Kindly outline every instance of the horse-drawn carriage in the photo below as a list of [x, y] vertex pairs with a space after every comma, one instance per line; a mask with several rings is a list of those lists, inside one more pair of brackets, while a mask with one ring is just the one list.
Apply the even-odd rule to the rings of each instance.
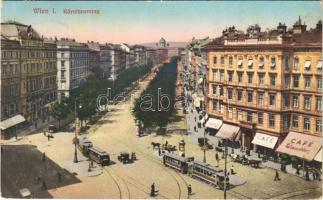
[[134, 162], [137, 158], [136, 159], [136, 155], [133, 151], [130, 155], [128, 152], [120, 152], [120, 155], [117, 157], [119, 161], [123, 163], [124, 164], [130, 163]]
[[253, 167], [258, 168], [261, 163], [261, 160], [259, 159], [255, 159], [249, 158], [244, 155], [242, 156], [234, 154], [230, 154], [230, 156], [233, 161], [233, 162], [237, 162], [242, 164], [243, 165], [247, 165]]

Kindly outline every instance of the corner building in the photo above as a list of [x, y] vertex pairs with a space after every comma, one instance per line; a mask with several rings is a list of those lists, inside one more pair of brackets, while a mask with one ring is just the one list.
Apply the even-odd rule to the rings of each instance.
[[[320, 20], [314, 29], [306, 30], [306, 25], [299, 19], [290, 30], [280, 22], [276, 29], [266, 32], [261, 32], [259, 25], [249, 26], [246, 33], [238, 30], [233, 26], [223, 31], [223, 35], [206, 46], [208, 63], [207, 84], [207, 114], [217, 125], [210, 127], [206, 122], [206, 127], [223, 138], [238, 142], [244, 148], [270, 152], [274, 153], [274, 149], [282, 142], [289, 132], [296, 132], [316, 136], [321, 136], [322, 128], [322, 60], [321, 56], [322, 46], [322, 24]], [[257, 139], [264, 140], [257, 143]]]

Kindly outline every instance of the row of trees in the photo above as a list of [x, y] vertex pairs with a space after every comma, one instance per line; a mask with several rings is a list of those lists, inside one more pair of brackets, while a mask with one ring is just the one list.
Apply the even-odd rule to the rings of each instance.
[[168, 123], [174, 121], [176, 114], [176, 109], [174, 108], [175, 98], [175, 92], [177, 73], [177, 61], [178, 59], [174, 57], [169, 64], [165, 64], [159, 71], [156, 77], [152, 80], [147, 88], [146, 88], [138, 99], [136, 99], [133, 111], [135, 118], [139, 120], [143, 123], [144, 128], [157, 128], [161, 129], [167, 126]]
[[[89, 119], [98, 112], [97, 107], [97, 97], [103, 94], [107, 94], [108, 88], [112, 89], [111, 90], [109, 100], [112, 100], [114, 96], [122, 92], [134, 82], [138, 80], [151, 71], [152, 65], [145, 65], [127, 69], [120, 73], [118, 77], [115, 81], [103, 79], [97, 79], [93, 77], [88, 78], [85, 84], [71, 92], [70, 97], [66, 98], [60, 102], [56, 102], [51, 108], [51, 113], [54, 118], [57, 119], [60, 125], [60, 121], [66, 119], [70, 113], [74, 112], [75, 108], [77, 111], [77, 115], [81, 122]], [[106, 101], [101, 103], [107, 103]]]

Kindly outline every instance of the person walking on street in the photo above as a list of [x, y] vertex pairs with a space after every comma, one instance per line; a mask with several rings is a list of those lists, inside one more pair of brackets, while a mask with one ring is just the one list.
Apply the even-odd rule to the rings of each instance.
[[155, 187], [154, 183], [152, 183], [151, 188], [150, 195], [151, 197], [155, 196]]
[[188, 192], [188, 198], [191, 194], [192, 196], [192, 188], [190, 184], [189, 184], [187, 188]]
[[234, 166], [232, 165], [230, 169], [231, 173], [232, 176], [235, 172], [234, 171]]
[[278, 181], [276, 180], [280, 181], [280, 179], [279, 175], [278, 170], [276, 170], [275, 175], [274, 181]]
[[50, 134], [47, 134], [48, 141], [50, 141]]
[[45, 161], [46, 159], [45, 151], [44, 153], [43, 151], [42, 161]]
[[159, 145], [158, 147], [158, 154], [160, 157], [161, 154], [161, 150]]
[[216, 152], [215, 157], [215, 158], [217, 162], [217, 168], [219, 165], [219, 157], [218, 152]]
[[48, 189], [47, 188], [45, 180], [43, 180], [41, 189], [44, 190]]

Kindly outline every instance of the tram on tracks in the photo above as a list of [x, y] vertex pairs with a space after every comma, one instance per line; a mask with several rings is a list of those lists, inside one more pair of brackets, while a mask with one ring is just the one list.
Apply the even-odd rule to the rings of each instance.
[[97, 163], [103, 165], [101, 166], [108, 165], [109, 165], [110, 161], [110, 157], [108, 153], [107, 152], [95, 147], [91, 147], [88, 152], [89, 158]]
[[163, 159], [163, 161], [164, 165], [172, 168], [179, 171], [184, 174], [186, 174], [188, 170], [188, 163], [186, 158], [175, 154], [165, 153]]
[[77, 144], [78, 149], [81, 151], [84, 156], [88, 156], [89, 154], [89, 148], [93, 147], [93, 143], [90, 140], [86, 139], [81, 139], [83, 140], [79, 140]]

